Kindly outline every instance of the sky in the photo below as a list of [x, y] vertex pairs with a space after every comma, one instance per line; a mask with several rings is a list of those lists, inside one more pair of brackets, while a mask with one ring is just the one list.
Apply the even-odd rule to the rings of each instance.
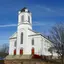
[[9, 38], [13, 33], [17, 31], [18, 16], [18, 11], [22, 9], [23, 7], [27, 7], [30, 11], [32, 14], [33, 29], [34, 30], [43, 34], [44, 34], [48, 35], [50, 30], [51, 30], [52, 26], [54, 26], [56, 24], [60, 23], [64, 23], [64, 0], [0, 0], [0, 45], [5, 43], [9, 43]]

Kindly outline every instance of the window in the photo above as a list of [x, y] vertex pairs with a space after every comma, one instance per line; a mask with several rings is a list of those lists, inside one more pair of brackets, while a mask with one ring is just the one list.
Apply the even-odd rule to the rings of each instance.
[[21, 34], [21, 44], [23, 44], [23, 31]]
[[44, 49], [47, 53], [47, 48], [45, 48]]
[[22, 22], [24, 22], [24, 16], [23, 14], [21, 18]]
[[17, 43], [15, 40], [14, 46], [16, 47]]
[[30, 24], [30, 17], [28, 15], [28, 21]]
[[34, 38], [32, 38], [32, 45], [34, 45]]

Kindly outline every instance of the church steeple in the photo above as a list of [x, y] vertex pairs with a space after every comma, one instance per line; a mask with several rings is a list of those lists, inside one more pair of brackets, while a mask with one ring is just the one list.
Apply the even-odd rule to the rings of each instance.
[[32, 25], [32, 20], [31, 13], [25, 6], [23, 9], [19, 11], [18, 24], [19, 25], [24, 24], [28, 24]]
[[[30, 36], [27, 36], [31, 34], [32, 33], [28, 30], [31, 29], [32, 31], [32, 18], [31, 13], [25, 6], [23, 9], [19, 11], [18, 20], [17, 35], [17, 44], [18, 42], [17, 49], [17, 55], [21, 54], [19, 53], [21, 48], [23, 49], [23, 54], [28, 54], [29, 51], [27, 47], [29, 45], [28, 38]], [[21, 46], [21, 47], [18, 46], [22, 45]], [[24, 45], [24, 46], [23, 47], [23, 45]]]

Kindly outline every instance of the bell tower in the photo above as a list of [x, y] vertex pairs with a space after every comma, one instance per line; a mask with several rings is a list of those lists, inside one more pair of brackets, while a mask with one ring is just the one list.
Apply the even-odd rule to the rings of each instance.
[[32, 18], [31, 13], [25, 6], [23, 9], [18, 12], [18, 21], [17, 34], [17, 49], [16, 54], [19, 55], [20, 55], [21, 50], [20, 52], [21, 49], [23, 53], [21, 54], [30, 54], [29, 50], [30, 52], [30, 48], [29, 43], [30, 45], [28, 38], [28, 36], [30, 33], [28, 29], [31, 29], [32, 31]]
[[30, 26], [29, 28], [32, 29], [32, 20], [31, 13], [25, 6], [23, 9], [18, 12], [19, 13], [18, 18], [18, 25], [26, 25], [26, 24]]

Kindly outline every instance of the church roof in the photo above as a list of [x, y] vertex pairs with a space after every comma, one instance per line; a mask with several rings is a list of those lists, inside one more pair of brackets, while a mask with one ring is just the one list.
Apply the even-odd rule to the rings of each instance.
[[29, 37], [34, 36], [39, 36], [39, 35], [43, 37], [49, 41], [52, 42], [51, 40], [42, 34], [41, 33], [37, 33], [35, 34], [29, 35]]
[[25, 7], [19, 11], [24, 12], [29, 12], [30, 14], [30, 11]]
[[17, 37], [17, 32], [16, 32], [9, 38], [12, 39]]

